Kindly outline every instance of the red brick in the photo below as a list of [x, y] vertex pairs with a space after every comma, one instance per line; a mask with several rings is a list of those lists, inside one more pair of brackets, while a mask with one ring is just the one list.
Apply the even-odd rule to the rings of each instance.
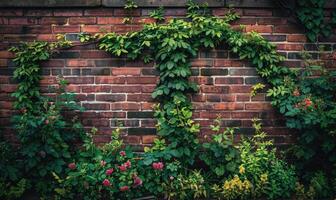
[[97, 84], [125, 84], [126, 82], [125, 78], [121, 77], [117, 77], [105, 76], [98, 76], [100, 77], [96, 77], [95, 82]]
[[82, 92], [85, 93], [97, 93], [102, 92], [107, 93], [111, 92], [111, 86], [105, 85], [95, 85], [91, 86], [82, 86], [81, 89], [82, 87]]
[[140, 110], [141, 106], [140, 107], [140, 103], [129, 103], [123, 102], [121, 103], [112, 103], [111, 106], [111, 110]]
[[141, 110], [144, 110], [142, 111], [147, 110], [153, 110], [153, 105], [154, 107], [155, 103], [150, 103], [144, 102], [142, 103], [141, 104]]
[[215, 80], [215, 84], [243, 84], [244, 80], [242, 77], [226, 77], [224, 78], [216, 78]]
[[246, 16], [272, 16], [272, 12], [271, 10], [261, 9], [244, 9], [243, 11], [243, 15]]
[[30, 10], [25, 10], [24, 15], [27, 16], [34, 16], [38, 17], [45, 16], [52, 16], [52, 12], [51, 10], [33, 9], [28, 9]]
[[84, 15], [87, 16], [113, 16], [113, 10], [115, 9], [111, 8], [94, 8], [92, 9], [88, 9], [84, 10]]
[[136, 93], [138, 94], [127, 94], [127, 101], [133, 101], [138, 102], [147, 101], [147, 102], [152, 100], [151, 94], [142, 94]]
[[68, 9], [70, 10], [62, 9], [58, 9], [54, 11], [54, 16], [82, 16], [83, 14], [83, 10], [75, 9]]
[[87, 67], [88, 65], [88, 61], [83, 59], [71, 59], [66, 61], [66, 66], [71, 67]]
[[131, 16], [140, 16], [141, 14], [141, 10], [139, 9], [135, 9], [131, 11], [126, 10], [124, 9], [116, 8], [114, 11], [114, 16], [120, 16], [124, 17]]
[[111, 58], [111, 55], [108, 53], [104, 51], [100, 50], [84, 50], [80, 51], [80, 57], [85, 59], [94, 58]]
[[69, 21], [70, 24], [95, 24], [96, 22], [96, 18], [94, 17], [71, 17]]
[[108, 103], [84, 103], [83, 106], [84, 107], [88, 110], [109, 110], [110, 108], [110, 104]]
[[252, 31], [260, 33], [272, 33], [272, 31], [273, 27], [270, 25], [247, 25], [246, 27], [246, 31], [248, 32], [252, 32]]
[[294, 51], [300, 51], [304, 50], [304, 48], [303, 44], [277, 44], [277, 49], [279, 50]]
[[66, 86], [66, 91], [70, 92], [74, 92], [79, 93], [81, 89], [81, 87], [77, 85], [74, 85], [70, 84]]
[[288, 25], [278, 25], [274, 27], [274, 33], [298, 33], [303, 32], [301, 31], [303, 30], [298, 27], [291, 25], [292, 26]]
[[0, 17], [0, 25], [5, 25], [9, 23], [9, 22], [8, 18], [2, 17]]
[[5, 84], [1, 84], [3, 85], [0, 85], [0, 92], [9, 93], [11, 93], [15, 91], [17, 87], [16, 85]]
[[206, 93], [227, 93], [229, 88], [227, 87], [229, 86], [201, 86], [201, 92]]
[[83, 32], [92, 33], [107, 32], [111, 32], [111, 26], [107, 26], [95, 25], [83, 25], [85, 26], [81, 26], [81, 31]]
[[276, 18], [272, 17], [274, 18], [258, 18], [257, 23], [260, 25], [282, 25], [287, 23], [287, 19], [283, 18]]
[[251, 89], [251, 86], [247, 86], [241, 85], [239, 86], [229, 86], [229, 93], [249, 93]]
[[257, 112], [232, 112], [231, 114], [232, 118], [237, 119], [250, 119], [257, 118], [259, 117], [259, 113]]
[[98, 17], [97, 20], [97, 24], [123, 24], [124, 19], [119, 17]]
[[[0, 58], [14, 58], [15, 56], [16, 55], [12, 52], [6, 51], [0, 51]], [[7, 62], [6, 63], [7, 65]]]
[[141, 140], [141, 137], [139, 136], [128, 135], [127, 137], [123, 137], [123, 141], [128, 144], [140, 144]]
[[63, 17], [43, 17], [40, 21], [41, 24], [53, 24], [62, 25], [67, 23], [67, 18]]
[[56, 84], [57, 82], [56, 77], [44, 77], [40, 80], [40, 84], [42, 84], [43, 86], [43, 84], [47, 85], [52, 84]]
[[112, 74], [115, 75], [140, 75], [141, 69], [139, 68], [132, 68], [128, 67], [125, 67], [121, 68], [113, 68], [112, 70]]
[[307, 40], [306, 36], [302, 34], [289, 34], [291, 35], [287, 35], [287, 41], [290, 42], [306, 42]]
[[243, 110], [244, 108], [244, 104], [240, 103], [216, 103], [218, 104], [214, 104], [213, 109], [216, 110]]
[[142, 137], [142, 143], [145, 144], [152, 144], [157, 137], [153, 135], [145, 135], [143, 136]]
[[130, 77], [126, 78], [127, 80], [127, 84], [156, 84], [158, 78], [156, 77]]
[[54, 26], [53, 28], [53, 32], [56, 33], [76, 33], [80, 32], [80, 26], [78, 25], [65, 25], [63, 26]]
[[263, 103], [259, 102], [257, 103], [246, 103], [245, 105], [245, 109], [248, 110], [269, 110], [273, 109], [270, 103]]
[[127, 86], [121, 85], [123, 86], [117, 85], [119, 86], [113, 86], [112, 88], [112, 92], [117, 93], [133, 93], [141, 91], [141, 86]]
[[0, 16], [4, 16], [8, 17], [9, 16], [23, 16], [23, 13], [22, 9], [15, 9], [1, 8], [0, 11]]
[[93, 84], [94, 82], [94, 77], [65, 77], [65, 78], [69, 83], [76, 84]]
[[245, 63], [241, 61], [237, 61], [225, 59], [216, 59], [214, 65], [216, 67], [244, 67], [245, 65]]
[[124, 94], [96, 94], [96, 101], [107, 101], [112, 102], [121, 101], [125, 101], [126, 99], [126, 95]]

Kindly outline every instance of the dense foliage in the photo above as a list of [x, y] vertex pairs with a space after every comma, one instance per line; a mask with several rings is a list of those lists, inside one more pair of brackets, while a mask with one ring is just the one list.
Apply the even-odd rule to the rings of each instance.
[[[117, 56], [124, 55], [131, 59], [142, 59], [146, 62], [155, 61], [155, 66], [161, 76], [152, 97], [159, 102], [155, 108], [155, 116], [158, 121], [157, 128], [159, 137], [151, 148], [147, 148], [142, 155], [135, 154], [123, 146], [119, 136], [119, 129], [112, 133], [112, 141], [100, 147], [95, 146], [92, 140], [95, 129], [91, 133], [83, 134], [80, 123], [75, 120], [68, 121], [63, 117], [62, 112], [70, 109], [81, 110], [75, 102], [74, 95], [65, 91], [66, 82], [60, 77], [55, 99], [41, 96], [39, 89], [39, 63], [49, 58], [56, 48], [72, 45], [63, 38], [57, 43], [33, 42], [12, 49], [16, 54], [15, 62], [18, 67], [14, 75], [19, 82], [19, 87], [13, 95], [16, 99], [15, 108], [22, 112], [13, 118], [21, 145], [17, 158], [22, 159], [23, 164], [12, 168], [8, 153], [3, 155], [4, 165], [7, 171], [0, 171], [9, 175], [17, 170], [26, 172], [20, 177], [5, 176], [3, 181], [8, 191], [0, 193], [1, 197], [15, 198], [22, 194], [26, 187], [26, 180], [45, 198], [52, 199], [126, 199], [149, 194], [168, 199], [204, 199], [208, 198], [227, 199], [255, 199], [259, 198], [278, 199], [292, 197], [295, 189], [297, 198], [308, 199], [332, 197], [336, 181], [333, 168], [335, 164], [334, 101], [335, 87], [332, 82], [335, 78], [333, 73], [323, 73], [316, 77], [312, 76], [311, 70], [293, 70], [279, 65], [284, 58], [276, 53], [276, 47], [255, 33], [243, 33], [232, 29], [228, 23], [238, 17], [231, 12], [223, 18], [210, 17], [207, 11], [191, 2], [188, 9], [188, 20], [173, 19], [166, 24], [147, 24], [141, 31], [123, 34], [110, 33], [92, 36], [82, 33], [80, 40], [84, 42], [97, 39], [99, 48]], [[220, 130], [218, 118], [212, 128], [214, 135], [210, 141], [201, 145], [198, 139], [199, 125], [192, 120], [192, 107], [189, 96], [198, 90], [198, 86], [188, 80], [191, 75], [190, 58], [194, 57], [200, 48], [213, 48], [221, 42], [227, 43], [231, 51], [241, 58], [250, 60], [257, 71], [269, 84], [268, 96], [272, 98], [272, 102], [286, 117], [288, 127], [298, 129], [300, 133], [297, 147], [293, 149], [294, 155], [302, 159], [297, 166], [304, 180], [303, 184], [299, 182], [293, 167], [277, 157], [272, 142], [265, 139], [265, 134], [261, 129], [261, 124], [255, 121], [254, 126], [256, 133], [253, 138], [234, 144], [234, 129]], [[73, 143], [82, 139], [84, 147], [77, 149]], [[264, 86], [259, 84], [251, 91], [252, 96]], [[133, 1], [128, 1], [127, 9], [135, 8]], [[316, 160], [327, 164], [323, 167], [314, 165]]]

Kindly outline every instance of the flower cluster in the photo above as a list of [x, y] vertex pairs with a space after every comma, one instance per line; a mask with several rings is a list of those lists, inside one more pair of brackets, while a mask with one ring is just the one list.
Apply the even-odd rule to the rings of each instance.
[[153, 169], [158, 170], [163, 170], [164, 166], [165, 165], [161, 162], [154, 162], [152, 165]]
[[128, 159], [128, 161], [124, 163], [118, 167], [120, 171], [124, 172], [125, 171], [129, 168], [131, 167], [131, 163]]

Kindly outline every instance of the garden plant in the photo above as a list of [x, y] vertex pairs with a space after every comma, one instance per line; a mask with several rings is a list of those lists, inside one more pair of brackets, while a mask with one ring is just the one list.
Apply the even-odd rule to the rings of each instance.
[[[322, 66], [308, 61], [306, 68], [289, 68], [282, 65], [283, 57], [276, 52], [276, 47], [254, 32], [246, 33], [232, 28], [230, 22], [240, 17], [232, 12], [221, 18], [211, 16], [205, 8], [189, 1], [187, 19], [173, 19], [166, 23], [160, 23], [163, 19], [163, 7], [150, 14], [158, 22], [145, 25], [142, 30], [123, 34], [111, 33], [91, 35], [83, 33], [79, 38], [82, 43], [95, 42], [98, 48], [116, 56], [126, 56], [129, 60], [142, 59], [145, 63], [154, 62], [159, 75], [159, 80], [152, 97], [158, 102], [154, 109], [158, 136], [153, 145], [142, 153], [133, 152], [120, 138], [122, 127], [113, 131], [110, 142], [98, 147], [94, 144], [93, 139], [96, 129], [86, 133], [79, 121], [77, 113], [84, 110], [76, 102], [74, 94], [66, 91], [66, 82], [62, 77], [58, 78], [58, 87], [50, 88], [56, 95], [52, 97], [43, 96], [40, 91], [40, 63], [47, 60], [61, 48], [71, 48], [72, 44], [60, 35], [57, 42], [38, 42], [24, 43], [9, 50], [15, 52], [14, 61], [17, 67], [13, 76], [18, 82], [18, 87], [13, 96], [16, 100], [15, 107], [19, 112], [13, 119], [20, 143], [17, 154], [13, 154], [9, 143], [1, 140], [0, 197], [6, 199], [17, 199], [26, 193], [36, 192], [41, 199], [133, 199], [138, 197], [153, 196], [159, 199], [223, 199], [227, 200], [246, 199], [334, 199], [336, 189], [336, 156], [335, 129], [336, 111], [335, 96], [336, 92], [335, 73], [326, 71]], [[232, 52], [251, 63], [267, 84], [267, 94], [272, 100], [272, 105], [284, 115], [287, 127], [298, 131], [297, 143], [288, 154], [292, 161], [287, 163], [284, 156], [278, 155], [272, 141], [268, 140], [261, 124], [257, 119], [253, 121], [254, 135], [235, 142], [234, 137], [239, 129], [229, 128], [222, 130], [220, 126], [220, 116], [212, 126], [213, 134], [209, 141], [201, 142], [198, 136], [201, 127], [192, 118], [192, 107], [190, 96], [198, 90], [198, 86], [190, 81], [191, 71], [191, 60], [201, 48], [214, 48], [223, 43], [227, 44]], [[127, 10], [137, 7], [132, 1], [127, 1]], [[251, 93], [252, 95], [265, 86], [259, 83]], [[70, 113], [71, 117], [64, 117]]]

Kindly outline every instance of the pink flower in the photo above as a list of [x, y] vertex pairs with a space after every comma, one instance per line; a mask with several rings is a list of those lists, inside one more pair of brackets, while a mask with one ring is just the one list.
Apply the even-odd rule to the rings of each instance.
[[106, 161], [102, 160], [100, 163], [100, 164], [103, 168], [106, 164]]
[[120, 153], [120, 157], [121, 155], [122, 157], [126, 156], [126, 152], [124, 151], [120, 151], [119, 155]]
[[152, 164], [153, 169], [158, 170], [162, 170], [164, 168], [164, 164], [161, 162], [157, 162]]
[[129, 190], [129, 187], [127, 186], [123, 186], [118, 189], [121, 191], [125, 191]]
[[141, 178], [137, 176], [134, 176], [133, 179], [133, 187], [141, 186], [143, 182]]
[[68, 166], [68, 168], [72, 170], [76, 169], [76, 164], [74, 163], [69, 163]]
[[45, 120], [45, 124], [48, 125], [49, 124], [49, 120], [47, 120], [49, 119]]
[[114, 169], [112, 168], [107, 170], [106, 171], [106, 175], [111, 175], [113, 173]]
[[127, 170], [127, 168], [124, 164], [120, 166], [119, 167], [120, 171], [122, 171], [122, 172]]
[[311, 106], [312, 105], [312, 101], [308, 98], [304, 99], [304, 100], [306, 108], [307, 107]]
[[131, 163], [129, 160], [123, 164], [128, 168], [132, 167], [131, 166]]
[[111, 185], [110, 181], [108, 179], [104, 179], [103, 184], [103, 185], [107, 187]]

